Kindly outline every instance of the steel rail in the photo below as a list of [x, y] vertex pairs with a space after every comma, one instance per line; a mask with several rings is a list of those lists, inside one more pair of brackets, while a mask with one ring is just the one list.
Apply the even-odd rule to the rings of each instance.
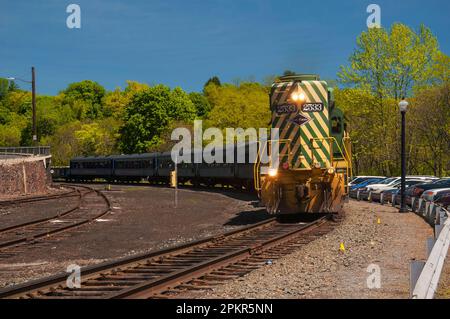
[[[325, 216], [311, 223], [282, 225], [273, 218], [248, 227], [242, 228], [217, 236], [213, 236], [171, 248], [127, 257], [112, 261], [86, 267], [81, 269], [82, 289], [67, 290], [66, 282], [68, 274], [64, 273], [0, 290], [0, 298], [128, 298], [147, 298], [172, 285], [195, 278], [212, 270], [226, 266], [245, 259], [254, 254], [267, 251], [289, 241], [303, 233], [309, 233], [326, 222]], [[116, 281], [122, 271], [123, 277], [118, 285], [109, 285], [107, 281]]]
[[[101, 197], [102, 197], [106, 204], [106, 209], [102, 210], [100, 213], [88, 218], [60, 227], [54, 229], [50, 228], [46, 230], [30, 235], [26, 235], [12, 240], [0, 242], [0, 250], [3, 249], [19, 245], [25, 243], [31, 239], [33, 240], [38, 239], [52, 235], [58, 234], [81, 226], [102, 217], [112, 210], [111, 204], [107, 197], [103, 193], [99, 191], [85, 186], [81, 186], [81, 187], [92, 190], [92, 191], [97, 193]], [[34, 226], [48, 222], [55, 218], [55, 216], [44, 221], [35, 223], [31, 222], [29, 225], [25, 225], [23, 228]], [[79, 205], [75, 208], [65, 212], [65, 215], [75, 212], [79, 210], [82, 205]], [[19, 227], [12, 226], [12, 230]], [[0, 234], [6, 232], [8, 231], [2, 231]], [[89, 192], [82, 195], [86, 195], [91, 192]], [[80, 203], [81, 204], [82, 196], [80, 199]], [[63, 216], [59, 216], [58, 218]]]
[[32, 196], [24, 198], [13, 199], [9, 200], [1, 200], [0, 202], [0, 206], [6, 206], [15, 205], [23, 203], [51, 200], [56, 199], [74, 196], [78, 196], [77, 194], [73, 194], [77, 191], [76, 190], [72, 190], [61, 194], [55, 194], [44, 196]]
[[[66, 211], [51, 216], [33, 220], [28, 222], [13, 225], [0, 229], [0, 234], [9, 231], [29, 226], [33, 225], [37, 225], [51, 220], [54, 219], [62, 217], [78, 209], [81, 203], [81, 197], [86, 194], [81, 194], [80, 190], [76, 190], [74, 191], [78, 193], [77, 194], [72, 196], [78, 196], [78, 202], [76, 206]], [[66, 197], [65, 195], [64, 198]]]
[[[276, 223], [276, 218], [271, 218], [247, 227], [238, 229], [216, 236], [211, 236], [191, 242], [164, 249], [134, 255], [120, 258], [112, 261], [107, 261], [99, 264], [83, 267], [80, 272], [81, 276], [84, 281], [104, 271], [113, 270], [119, 267], [129, 267], [135, 264], [143, 261], [185, 252], [208, 245], [215, 242], [221, 241], [226, 238], [242, 235], [252, 231], [258, 228], [270, 226], [271, 224]], [[12, 298], [22, 296], [28, 293], [49, 288], [56, 286], [65, 285], [68, 275], [67, 273], [61, 273], [52, 276], [1, 289], [0, 290], [0, 298]]]
[[325, 217], [323, 217], [315, 221], [299, 227], [299, 228], [266, 241], [261, 244], [254, 245], [250, 247], [246, 247], [234, 252], [204, 262], [157, 279], [153, 281], [145, 282], [140, 285], [123, 290], [109, 296], [107, 297], [112, 299], [123, 298], [130, 298], [137, 299], [150, 298], [157, 293], [172, 285], [176, 285], [210, 271], [231, 264], [235, 263], [253, 255], [257, 251], [262, 251], [279, 244], [283, 243], [289, 239], [318, 225], [324, 223]]

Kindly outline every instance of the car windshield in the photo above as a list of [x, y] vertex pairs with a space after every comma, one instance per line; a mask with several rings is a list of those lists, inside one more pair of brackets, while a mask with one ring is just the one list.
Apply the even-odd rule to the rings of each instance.
[[388, 184], [395, 180], [397, 178], [388, 178], [386, 179], [385, 179], [379, 182], [378, 184]]
[[433, 182], [433, 184], [436, 184], [441, 185], [441, 184], [445, 185], [449, 183], [450, 183], [450, 178], [445, 178], [447, 179], [440, 179]]
[[446, 179], [442, 181], [441, 185], [448, 186], [450, 186], [450, 179]]
[[368, 180], [368, 178], [358, 177], [354, 179], [350, 182], [353, 184], [357, 184], [362, 182], [366, 180]]

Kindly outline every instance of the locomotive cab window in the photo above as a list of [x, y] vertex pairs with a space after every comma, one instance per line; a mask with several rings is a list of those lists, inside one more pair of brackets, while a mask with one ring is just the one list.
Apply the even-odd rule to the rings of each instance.
[[332, 133], [334, 133], [338, 134], [342, 132], [342, 122], [341, 118], [337, 117], [332, 117], [331, 122], [331, 129]]

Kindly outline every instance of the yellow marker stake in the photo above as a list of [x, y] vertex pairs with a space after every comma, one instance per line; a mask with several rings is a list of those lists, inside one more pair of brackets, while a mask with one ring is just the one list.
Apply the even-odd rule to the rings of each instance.
[[381, 219], [379, 217], [377, 220], [377, 224], [381, 224]]
[[345, 248], [344, 243], [340, 243], [340, 250], [341, 252], [345, 252]]

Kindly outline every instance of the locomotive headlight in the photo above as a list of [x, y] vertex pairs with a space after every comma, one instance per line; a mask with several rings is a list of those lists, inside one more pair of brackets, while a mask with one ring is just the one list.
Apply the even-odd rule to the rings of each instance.
[[305, 101], [306, 98], [304, 93], [299, 93], [295, 92], [291, 94], [291, 99], [295, 102], [301, 101], [301, 102]]
[[276, 176], [278, 172], [277, 169], [271, 168], [268, 170], [268, 174], [270, 177], [274, 177]]

